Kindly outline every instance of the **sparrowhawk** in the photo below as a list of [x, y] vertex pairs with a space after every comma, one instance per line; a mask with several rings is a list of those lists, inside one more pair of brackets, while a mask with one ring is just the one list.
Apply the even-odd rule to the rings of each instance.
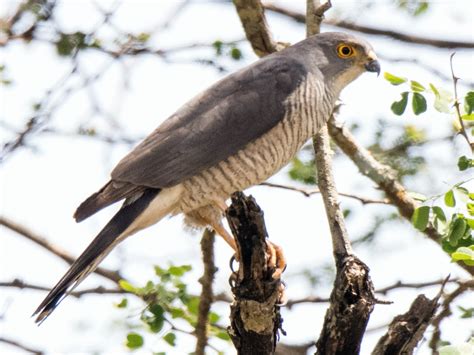
[[37, 322], [44, 320], [68, 293], [96, 268], [101, 261], [118, 243], [134, 233], [157, 222], [167, 215], [184, 214], [186, 223], [196, 226], [210, 226], [235, 249], [235, 242], [221, 222], [227, 199], [233, 193], [264, 181], [288, 163], [306, 141], [328, 121], [341, 90], [365, 71], [380, 73], [380, 67], [372, 47], [365, 40], [343, 33], [323, 33], [308, 38], [279, 52], [267, 56], [218, 82], [179, 109], [117, 164], [112, 172], [110, 181], [80, 205], [74, 216], [79, 223], [103, 208], [125, 199], [121, 208], [74, 263], [36, 310]]

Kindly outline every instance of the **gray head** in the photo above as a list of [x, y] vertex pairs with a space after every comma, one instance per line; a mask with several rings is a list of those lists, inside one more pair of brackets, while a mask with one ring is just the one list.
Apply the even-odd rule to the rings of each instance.
[[337, 32], [326, 32], [311, 37], [295, 45], [299, 50], [303, 49], [305, 53], [305, 62], [312, 68], [321, 72], [325, 81], [337, 94], [352, 81], [366, 71], [380, 73], [380, 66], [375, 53], [372, 47], [367, 41], [349, 34]]

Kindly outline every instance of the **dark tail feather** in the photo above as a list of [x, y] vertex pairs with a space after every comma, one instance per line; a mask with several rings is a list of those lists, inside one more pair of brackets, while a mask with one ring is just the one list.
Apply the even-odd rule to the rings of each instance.
[[109, 222], [86, 249], [72, 265], [67, 272], [49, 293], [33, 314], [33, 316], [38, 315], [35, 322], [39, 324], [47, 318], [67, 295], [84, 279], [95, 270], [98, 265], [121, 240], [120, 236], [147, 207], [150, 203], [158, 194], [161, 191], [157, 189], [146, 189], [139, 198], [130, 203], [126, 202], [113, 218]]
[[110, 181], [97, 192], [93, 194], [80, 204], [80, 205], [75, 212], [74, 217], [76, 222], [80, 222], [94, 214], [98, 211], [110, 205], [139, 192], [143, 191], [143, 187], [123, 182]]

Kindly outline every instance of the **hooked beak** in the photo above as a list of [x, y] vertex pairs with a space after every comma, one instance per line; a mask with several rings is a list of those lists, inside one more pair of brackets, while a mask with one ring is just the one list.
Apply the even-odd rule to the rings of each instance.
[[379, 61], [375, 59], [374, 59], [365, 64], [365, 67], [367, 71], [372, 72], [376, 72], [378, 77], [380, 74], [381, 69]]

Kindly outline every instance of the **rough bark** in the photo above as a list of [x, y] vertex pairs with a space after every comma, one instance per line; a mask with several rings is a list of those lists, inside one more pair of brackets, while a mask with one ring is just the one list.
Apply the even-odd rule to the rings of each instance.
[[395, 317], [391, 323], [387, 332], [379, 341], [371, 355], [386, 355], [413, 354], [415, 348], [422, 337], [426, 329], [429, 325], [439, 305], [438, 301], [440, 297], [441, 293], [437, 296], [432, 301], [423, 295], [419, 295], [413, 302], [408, 311], [404, 314]]
[[343, 260], [342, 265], [338, 268], [336, 278], [330, 299], [330, 305], [326, 313], [323, 328], [317, 343], [317, 354], [327, 355], [332, 354], [359, 354], [360, 346], [371, 313], [376, 302], [374, 295], [372, 282], [369, 276], [369, 268], [355, 256], [349, 256]]
[[267, 247], [266, 242], [267, 234], [263, 217], [263, 212], [252, 197], [246, 197], [243, 193], [239, 192], [232, 195], [232, 203], [226, 213], [229, 224], [236, 241], [240, 258], [238, 271], [231, 278], [231, 283], [234, 300], [231, 306], [231, 324], [228, 329], [230, 335], [238, 354], [246, 355], [251, 354], [274, 354], [282, 321], [279, 304], [281, 281], [272, 279], [273, 270], [268, 265], [266, 254]]

